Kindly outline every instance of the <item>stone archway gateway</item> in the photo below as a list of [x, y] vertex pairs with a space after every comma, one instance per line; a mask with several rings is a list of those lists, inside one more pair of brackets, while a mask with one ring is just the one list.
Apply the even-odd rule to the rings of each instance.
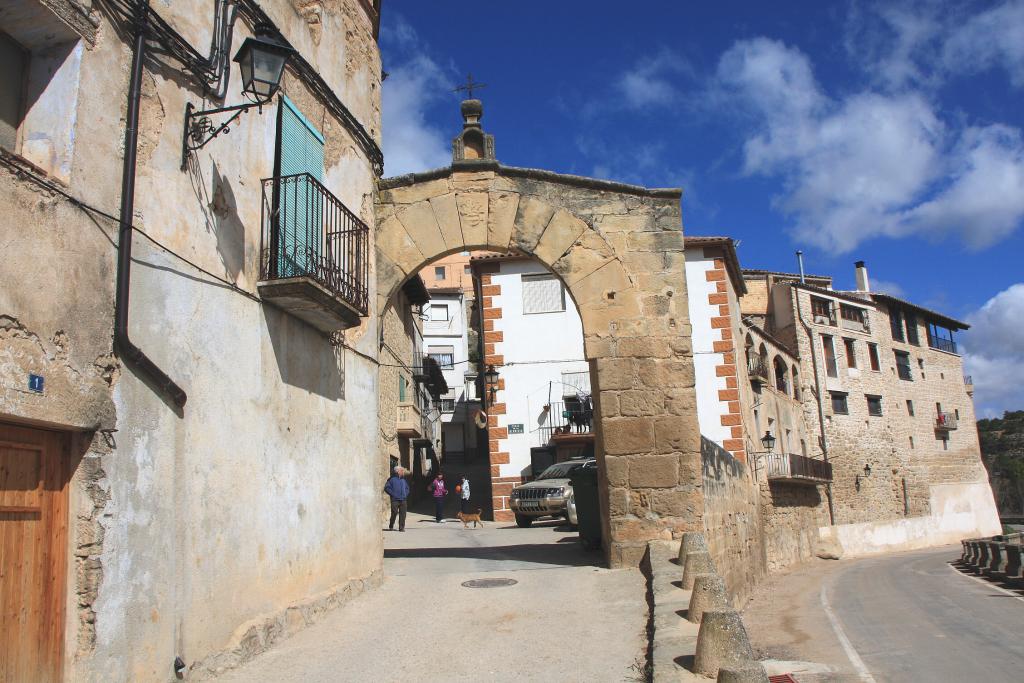
[[583, 325], [585, 354], [591, 368], [596, 420], [596, 441], [605, 547], [610, 566], [635, 566], [643, 556], [647, 541], [702, 529], [701, 460], [685, 277], [679, 189], [654, 189], [539, 170], [507, 167], [494, 160], [494, 141], [480, 126], [482, 107], [477, 99], [463, 102], [464, 130], [455, 140], [452, 167], [380, 180], [377, 205], [376, 262], [377, 310], [382, 312], [400, 286], [429, 262], [458, 250], [517, 250], [533, 255], [561, 278], [578, 308]]

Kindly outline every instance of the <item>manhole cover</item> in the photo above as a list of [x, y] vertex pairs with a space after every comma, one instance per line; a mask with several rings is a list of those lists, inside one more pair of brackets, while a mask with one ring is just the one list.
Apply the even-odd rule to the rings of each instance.
[[466, 581], [461, 584], [463, 587], [476, 588], [488, 588], [514, 585], [518, 583], [516, 580], [507, 578], [488, 578], [486, 579], [477, 579]]

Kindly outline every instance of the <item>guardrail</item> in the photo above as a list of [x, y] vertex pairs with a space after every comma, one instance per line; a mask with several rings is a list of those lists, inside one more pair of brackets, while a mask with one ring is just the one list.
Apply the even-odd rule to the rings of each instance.
[[787, 481], [795, 483], [831, 483], [833, 479], [832, 464], [826, 461], [811, 458], [797, 454], [773, 453], [765, 453], [766, 472], [769, 481]]
[[975, 539], [965, 539], [961, 541], [963, 550], [960, 558], [957, 563], [961, 569], [990, 578], [1003, 581], [1019, 587], [1024, 585], [1024, 544], [1024, 534], [1016, 533]]

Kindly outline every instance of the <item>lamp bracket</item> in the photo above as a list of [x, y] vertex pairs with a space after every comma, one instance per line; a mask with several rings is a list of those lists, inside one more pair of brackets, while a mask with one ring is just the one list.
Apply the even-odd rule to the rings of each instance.
[[[191, 103], [187, 103], [185, 113], [182, 146], [181, 171], [186, 170], [189, 153], [200, 149], [222, 133], [226, 134], [230, 132], [230, 125], [242, 114], [254, 107], [258, 108], [259, 113], [262, 113], [262, 106], [271, 102], [272, 97], [266, 99], [237, 105], [206, 110], [196, 111]], [[210, 117], [231, 112], [233, 114], [219, 125], [215, 125]]]

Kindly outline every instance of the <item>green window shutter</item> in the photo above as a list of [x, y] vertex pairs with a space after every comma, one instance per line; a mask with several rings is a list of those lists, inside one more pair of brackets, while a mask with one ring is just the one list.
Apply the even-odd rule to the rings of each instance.
[[399, 380], [399, 400], [404, 402], [406, 399], [406, 385], [407, 383], [405, 377], [400, 375]]
[[278, 270], [282, 277], [291, 277], [314, 273], [318, 262], [324, 252], [323, 214], [324, 208], [323, 197], [317, 184], [324, 180], [324, 137], [287, 97], [281, 95], [279, 110], [279, 172], [282, 179], [278, 199], [279, 227], [279, 257]]

